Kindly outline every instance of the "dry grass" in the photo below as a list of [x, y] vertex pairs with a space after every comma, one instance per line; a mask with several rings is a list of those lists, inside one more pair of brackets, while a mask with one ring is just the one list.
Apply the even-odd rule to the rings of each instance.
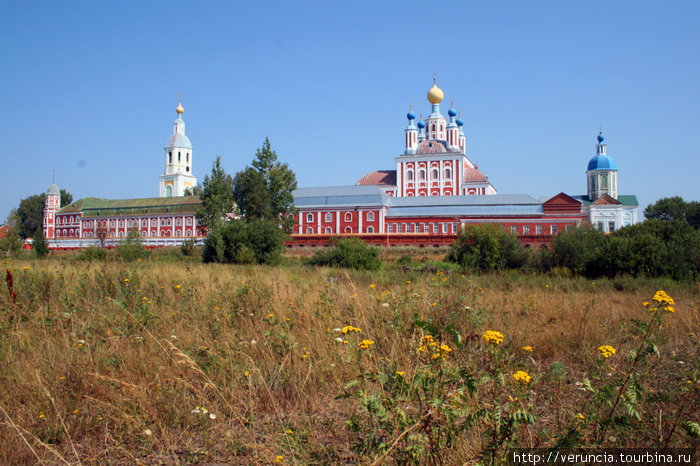
[[[662, 356], [644, 365], [651, 389], [671, 393], [669, 400], [648, 406], [643, 415], [657, 420], [634, 429], [634, 435], [620, 444], [648, 446], [670, 432], [676, 399], [669, 388], [697, 381], [700, 320], [695, 304], [700, 294], [698, 287], [639, 281], [615, 287], [613, 282], [512, 274], [463, 276], [394, 271], [370, 273], [296, 267], [279, 268], [170, 264], [147, 262], [124, 265], [113, 262], [85, 264], [65, 258], [49, 261], [9, 262], [17, 298], [14, 304], [4, 286], [0, 295], [0, 463], [154, 463], [225, 462], [239, 464], [268, 464], [281, 455], [287, 463], [352, 463], [361, 461], [351, 449], [356, 437], [344, 424], [359, 408], [352, 399], [336, 399], [345, 383], [358, 375], [355, 354], [357, 338], [374, 339], [366, 364], [379, 365], [388, 361], [411, 377], [420, 361], [416, 353], [422, 334], [414, 326], [416, 318], [429, 320], [439, 327], [453, 326], [467, 343], [449, 355], [448, 363], [473, 365], [483, 343], [478, 335], [489, 329], [503, 331], [510, 352], [521, 362], [529, 357], [519, 349], [528, 344], [535, 348], [528, 366], [536, 381], [532, 386], [537, 422], [528, 433], [533, 445], [548, 446], [578, 411], [586, 396], [575, 383], [596, 366], [597, 347], [606, 343], [617, 347], [619, 367], [635, 341], [628, 319], [645, 317], [641, 304], [662, 287], [676, 299], [676, 310], [661, 330], [659, 348]], [[469, 461], [481, 446], [478, 427], [452, 450], [448, 463]], [[333, 330], [349, 324], [363, 329], [361, 336], [347, 338]], [[669, 443], [676, 446], [693, 445], [678, 429]], [[566, 375], [555, 379], [550, 369], [554, 360], [563, 363]]]

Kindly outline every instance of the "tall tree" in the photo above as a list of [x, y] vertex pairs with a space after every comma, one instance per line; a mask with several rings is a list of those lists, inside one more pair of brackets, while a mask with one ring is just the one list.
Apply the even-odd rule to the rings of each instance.
[[[42, 227], [43, 217], [43, 211], [45, 203], [45, 193], [31, 196], [22, 200], [17, 210], [17, 219], [18, 221], [17, 230], [20, 237], [25, 238], [31, 237], [39, 227]], [[71, 203], [73, 199], [72, 195], [64, 190], [60, 190], [61, 196], [61, 207]]]
[[223, 223], [226, 214], [235, 212], [236, 208], [233, 193], [233, 180], [231, 176], [227, 174], [221, 166], [221, 159], [218, 155], [212, 167], [211, 175], [206, 175], [200, 195], [201, 205], [196, 208], [196, 215], [202, 224], [211, 229]]
[[675, 196], [673, 197], [660, 199], [655, 203], [648, 206], [644, 212], [645, 217], [649, 219], [653, 218], [661, 220], [670, 221], [676, 220], [689, 222], [696, 229], [700, 228], [700, 202], [696, 201], [687, 202], [681, 197]]
[[49, 252], [49, 248], [43, 232], [43, 228], [39, 227], [36, 231], [33, 236], [33, 248], [38, 258], [44, 258]]
[[274, 220], [281, 223], [285, 230], [289, 232], [293, 223], [294, 203], [292, 192], [297, 186], [296, 177], [293, 171], [285, 164], [279, 162], [275, 151], [271, 149], [270, 141], [267, 137], [261, 148], [256, 150], [256, 156], [251, 165], [236, 174], [233, 189], [234, 198], [243, 215], [247, 218], [252, 219]]

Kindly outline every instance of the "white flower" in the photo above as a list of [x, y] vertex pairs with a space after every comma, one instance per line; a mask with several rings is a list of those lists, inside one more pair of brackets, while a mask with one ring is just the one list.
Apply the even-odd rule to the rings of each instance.
[[201, 411], [199, 407], [197, 406], [196, 408], [192, 410], [192, 413], [197, 414], [201, 413]]
[[143, 433], [147, 436], [151, 436], [152, 435], [152, 431], [149, 429], [145, 429]]
[[334, 328], [333, 331], [336, 332], [340, 332], [343, 330], [340, 328]]
[[215, 415], [217, 414], [211, 413], [209, 414], [209, 418], [213, 420], [216, 419], [217, 416]]
[[202, 412], [203, 414], [207, 414], [208, 412], [209, 411], [205, 408], [202, 408]]
[[257, 343], [257, 341], [253, 339], [254, 340], [252, 340], [249, 342], [253, 345], [256, 345]]
[[170, 336], [170, 338], [175, 340], [176, 338], [177, 340], [177, 336], [173, 334]]
[[384, 307], [388, 308], [390, 306], [389, 303], [382, 303], [382, 307]]
[[336, 342], [341, 343], [343, 342], [343, 338], [339, 337], [336, 337], [335, 340]]

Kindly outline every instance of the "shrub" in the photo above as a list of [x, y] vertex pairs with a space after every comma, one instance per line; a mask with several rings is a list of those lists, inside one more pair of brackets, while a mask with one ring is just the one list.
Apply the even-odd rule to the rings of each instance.
[[185, 240], [181, 246], [181, 253], [185, 256], [194, 256], [196, 252], [194, 240], [190, 239], [185, 239]]
[[468, 225], [464, 228], [451, 246], [446, 260], [458, 263], [467, 269], [484, 271], [499, 270], [510, 268], [522, 268], [528, 261], [529, 253], [519, 242], [516, 236], [503, 230], [499, 225], [489, 224]]
[[203, 255], [204, 262], [210, 262], [274, 264], [279, 263], [283, 245], [286, 235], [281, 229], [276, 221], [271, 220], [257, 219], [249, 220], [243, 219], [229, 222], [220, 227], [214, 228], [210, 233], [205, 244]]
[[317, 251], [314, 256], [308, 260], [309, 265], [336, 267], [351, 268], [359, 270], [378, 270], [382, 264], [379, 258], [379, 250], [375, 247], [370, 246], [359, 239], [355, 238], [346, 238], [340, 240], [328, 249]]
[[47, 256], [49, 252], [49, 247], [44, 235], [41, 225], [36, 231], [33, 238], [33, 248], [38, 258], [43, 258]]
[[583, 228], [575, 228], [557, 235], [552, 240], [552, 247], [554, 251], [554, 261], [556, 265], [569, 268], [572, 272], [590, 277], [595, 277], [600, 275], [603, 271], [601, 265], [603, 253], [603, 242], [605, 238], [602, 232], [589, 227]]
[[128, 232], [126, 239], [119, 244], [116, 248], [116, 254], [118, 259], [129, 262], [148, 257], [148, 252], [142, 244], [141, 245], [139, 230], [133, 229]]
[[104, 249], [92, 246], [85, 249], [82, 249], [78, 255], [78, 259], [90, 262], [94, 260], [105, 260], [107, 257], [107, 251]]

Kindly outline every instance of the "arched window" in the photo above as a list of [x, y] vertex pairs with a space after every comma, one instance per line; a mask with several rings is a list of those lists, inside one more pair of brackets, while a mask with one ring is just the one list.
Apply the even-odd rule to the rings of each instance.
[[608, 187], [608, 179], [607, 174], [603, 174], [601, 177], [601, 181], [600, 186], [601, 184], [601, 189], [606, 190]]
[[161, 226], [165, 226], [165, 218], [161, 218], [160, 220], [160, 224]]
[[369, 226], [368, 228], [367, 226], [367, 233], [374, 233], [374, 228], [373, 226]]
[[176, 236], [180, 237], [182, 234], [181, 230], [177, 229], [179, 230], [176, 230]]
[[327, 234], [331, 234], [332, 232], [332, 228], [330, 227], [326, 227], [325, 229], [325, 233]]
[[445, 171], [445, 177], [448, 179], [452, 178], [451, 177], [451, 169], [449, 168], [448, 167]]
[[329, 212], [325, 214], [325, 222], [332, 222], [332, 213]]
[[119, 237], [123, 237], [124, 236], [123, 231], [120, 231], [119, 233]]
[[348, 234], [351, 233], [352, 233], [352, 228], [348, 226], [346, 228], [345, 226], [344, 232]]
[[189, 155], [191, 154], [187, 153], [186, 154], [186, 162], [189, 162]]
[[306, 231], [307, 234], [313, 234], [313, 228], [309, 227], [308, 227]]
[[192, 226], [192, 218], [190, 217], [189, 216], [186, 220], [186, 225], [190, 226], [191, 224]]
[[308, 213], [306, 217], [307, 224], [308, 223], [312, 223], [314, 218], [314, 217], [312, 213]]
[[167, 197], [171, 197], [173, 196], [172, 191], [172, 187], [173, 186], [169, 185], [167, 187], [166, 185], [165, 196]]
[[170, 151], [169, 154], [169, 163], [172, 163], [172, 151]]
[[425, 170], [421, 169], [419, 172], [419, 180], [425, 180], [426, 173]]
[[115, 220], [111, 220], [110, 222], [110, 226], [113, 227], [117, 226], [116, 225], [116, 224]]
[[176, 220], [176, 226], [181, 226], [182, 224], [182, 219], [178, 217]]
[[438, 179], [439, 177], [439, 173], [437, 169], [433, 169], [432, 171], [432, 175], [433, 179]]
[[178, 162], [181, 162], [181, 152], [178, 152]]
[[119, 221], [119, 227], [122, 228], [124, 227], [124, 223], [123, 219]]
[[344, 218], [345, 222], [349, 222], [352, 221], [352, 213], [350, 212], [346, 212], [344, 216]]
[[408, 171], [407, 176], [408, 181], [413, 181], [413, 171]]
[[367, 221], [371, 222], [375, 220], [374, 212], [368, 212], [367, 215]]
[[171, 218], [168, 218], [167, 221], [167, 226], [171, 226]]

